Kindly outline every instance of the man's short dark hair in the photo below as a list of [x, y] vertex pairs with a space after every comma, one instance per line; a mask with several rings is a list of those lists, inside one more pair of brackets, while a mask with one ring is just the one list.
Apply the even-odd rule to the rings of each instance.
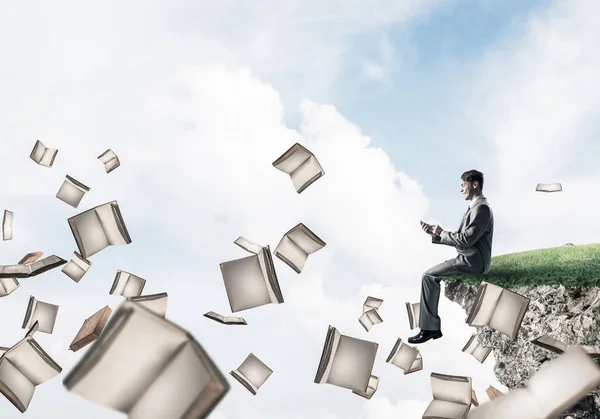
[[484, 176], [482, 172], [473, 169], [468, 171], [464, 172], [461, 177], [461, 180], [471, 183], [475, 181], [477, 181], [480, 187], [480, 189], [483, 189], [484, 180]]

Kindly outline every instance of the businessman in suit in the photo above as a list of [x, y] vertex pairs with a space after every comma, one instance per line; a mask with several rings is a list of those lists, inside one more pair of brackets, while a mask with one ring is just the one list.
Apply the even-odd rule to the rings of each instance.
[[470, 201], [457, 232], [444, 231], [439, 225], [431, 225], [421, 221], [421, 227], [424, 231], [432, 236], [432, 243], [448, 245], [456, 248], [458, 254], [456, 258], [447, 260], [427, 270], [422, 277], [419, 323], [420, 333], [408, 339], [409, 343], [418, 344], [442, 337], [440, 317], [438, 315], [438, 306], [440, 295], [440, 283], [444, 276], [449, 276], [459, 274], [484, 274], [488, 273], [491, 261], [491, 256], [494, 222], [492, 210], [487, 200], [482, 194], [484, 179], [483, 173], [476, 170], [471, 170], [464, 173], [461, 177], [461, 191], [465, 200]]

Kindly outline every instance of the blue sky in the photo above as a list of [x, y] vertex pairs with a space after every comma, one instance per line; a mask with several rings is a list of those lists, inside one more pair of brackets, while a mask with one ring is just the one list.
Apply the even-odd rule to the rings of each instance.
[[[30, 295], [61, 306], [54, 334], [35, 336], [67, 373], [82, 357], [66, 350], [84, 319], [105, 305], [117, 308], [121, 299], [107, 295], [117, 268], [147, 278], [147, 293], [169, 292], [167, 317], [196, 335], [225, 374], [238, 366], [251, 351], [276, 371], [255, 397], [233, 380], [232, 389], [211, 418], [363, 419], [420, 418], [431, 398], [430, 372], [471, 376], [480, 401], [488, 384], [501, 388], [493, 374], [493, 355], [483, 365], [459, 351], [474, 330], [464, 324], [465, 312], [443, 297], [440, 302], [445, 338], [423, 346], [424, 371], [406, 376], [384, 361], [397, 338], [411, 336], [403, 302], [418, 300], [422, 271], [455, 255], [453, 249], [433, 245], [417, 224], [419, 219], [440, 223], [446, 229], [456, 228], [466, 205], [457, 192], [461, 172], [475, 167], [486, 173], [486, 192], [496, 216], [493, 254], [597, 241], [596, 217], [600, 202], [592, 192], [600, 181], [597, 167], [600, 99], [598, 5], [584, 0], [551, 2], [418, 0], [355, 2], [345, 0], [288, 2], [258, 1], [242, 9], [239, 2], [167, 1], [19, 3], [0, 1], [0, 46], [4, 59], [0, 71], [0, 176], [11, 180], [0, 184], [2, 206], [15, 212], [15, 239], [0, 243], [0, 263], [9, 264], [36, 249], [68, 259], [76, 248], [65, 219], [94, 206], [117, 199], [134, 243], [107, 249], [92, 257], [92, 268], [77, 285], [58, 270], [28, 281], [0, 303], [0, 333], [6, 347], [22, 338], [21, 319]], [[301, 276], [275, 261], [286, 303], [243, 312], [249, 326], [231, 330], [201, 317], [209, 310], [230, 314], [218, 263], [247, 255], [232, 243], [239, 236], [274, 249], [283, 233], [301, 220], [328, 244], [310, 258]], [[368, 402], [341, 389], [312, 383], [328, 324], [346, 334], [381, 344], [374, 371], [382, 379], [378, 393]], [[60, 376], [39, 387], [25, 416], [7, 402], [0, 404], [1, 418], [79, 417], [84, 408], [89, 419], [110, 419], [124, 416], [66, 392]], [[285, 175], [272, 168], [271, 162], [297, 141], [315, 153], [327, 174], [299, 196]], [[54, 197], [67, 173], [92, 188], [76, 211]], [[356, 321], [367, 295], [383, 298], [382, 323], [367, 334]], [[37, 166], [27, 157], [37, 139], [60, 151], [53, 169]], [[107, 176], [96, 157], [109, 147], [118, 154], [123, 165]], [[563, 181], [561, 194], [535, 194], [535, 183]], [[588, 197], [574, 217], [573, 200]]]

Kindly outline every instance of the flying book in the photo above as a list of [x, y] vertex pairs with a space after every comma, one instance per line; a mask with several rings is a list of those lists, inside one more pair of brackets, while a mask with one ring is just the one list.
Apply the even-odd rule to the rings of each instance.
[[165, 291], [164, 293], [155, 294], [130, 297], [127, 298], [128, 301], [135, 302], [145, 307], [153, 312], [163, 318], [166, 316], [168, 295]]
[[263, 247], [251, 242], [240, 236], [234, 243], [254, 255], [221, 263], [220, 268], [232, 313], [269, 304], [279, 304], [284, 302], [271, 255], [269, 246]]
[[[16, 278], [0, 278], [0, 298], [10, 295], [13, 292], [18, 288], [19, 288], [20, 284]], [[34, 262], [44, 253], [42, 252], [35, 252], [26, 254], [17, 264], [26, 264]]]
[[298, 194], [302, 192], [315, 181], [324, 175], [324, 172], [316, 158], [310, 151], [298, 143], [296, 143], [275, 161], [271, 165], [285, 173], [290, 175], [293, 184]]
[[574, 346], [578, 346], [586, 353], [593, 358], [600, 358], [600, 346], [580, 345], [570, 345], [560, 341], [547, 335], [544, 335], [533, 340], [530, 342], [543, 348], [559, 354], [566, 352], [570, 347]]
[[66, 263], [67, 261], [55, 255], [52, 255], [32, 263], [12, 265], [0, 265], [0, 278], [26, 278], [38, 275], [47, 271], [53, 269]]
[[376, 324], [382, 323], [384, 321], [379, 314], [378, 309], [384, 301], [378, 298], [368, 296], [363, 305], [363, 313], [358, 320], [360, 324], [364, 327], [367, 332]]
[[504, 393], [494, 387], [490, 385], [486, 390], [486, 392], [488, 396], [489, 399], [492, 400], [504, 394]]
[[386, 361], [386, 362], [396, 366], [403, 370], [404, 375], [419, 371], [423, 369], [422, 357], [419, 351], [416, 347], [412, 347], [404, 343], [401, 338], [398, 338], [391, 352]]
[[0, 391], [22, 414], [27, 410], [35, 392], [35, 387], [48, 381], [61, 373], [62, 369], [44, 350], [33, 338], [37, 326], [34, 324], [23, 339], [2, 354], [0, 358]]
[[561, 183], [547, 183], [549, 184], [542, 183], [538, 183], [536, 187], [536, 191], [541, 192], [557, 192], [562, 191], [562, 187]]
[[340, 332], [334, 327], [329, 325], [322, 354], [314, 382], [320, 384], [326, 383], [343, 388], [349, 389], [361, 393], [367, 393], [378, 348], [378, 343], [367, 341], [340, 334]]
[[68, 204], [74, 208], [77, 208], [85, 194], [90, 191], [90, 188], [72, 177], [66, 174], [66, 177], [56, 196], [60, 200]]
[[411, 330], [417, 328], [419, 323], [420, 305], [420, 303], [412, 303], [406, 302], [405, 304], [407, 309], [409, 324]]
[[284, 235], [277, 246], [274, 253], [277, 257], [299, 274], [304, 267], [309, 255], [323, 248], [327, 244], [303, 224], [299, 223], [286, 233]]
[[190, 333], [137, 303], [125, 301], [114, 313], [100, 336], [89, 348], [63, 381], [64, 386], [71, 392], [92, 402], [125, 414], [131, 419], [161, 419], [206, 418], [230, 389], [228, 382], [202, 347]]
[[373, 375], [372, 374], [369, 380], [367, 391], [363, 393], [364, 392], [358, 392], [354, 390], [351, 392], [358, 395], [367, 399], [371, 399], [373, 395], [374, 395], [378, 388], [379, 380], [379, 378]]
[[600, 367], [579, 346], [572, 346], [565, 353], [550, 361], [544, 362], [536, 373], [529, 378], [525, 388], [519, 388], [480, 406], [469, 415], [469, 419], [529, 419], [533, 418], [548, 419], [556, 418], [584, 397], [600, 384]]
[[248, 325], [244, 318], [240, 317], [228, 316], [224, 316], [212, 311], [206, 312], [203, 316], [226, 325]]
[[472, 388], [471, 393], [471, 404], [476, 407], [480, 406], [475, 392]]
[[488, 356], [491, 352], [493, 348], [491, 347], [486, 347], [480, 344], [476, 337], [477, 337], [477, 334], [473, 334], [468, 341], [462, 350], [464, 352], [472, 355], [475, 359], [481, 363], [483, 363]]
[[467, 319], [467, 323], [472, 326], [481, 326], [485, 325], [504, 334], [514, 340], [517, 335], [530, 300], [529, 299], [514, 292], [493, 284], [483, 281], [479, 286], [477, 295]]
[[266, 381], [270, 377], [273, 372], [270, 368], [252, 353], [250, 353], [240, 366], [235, 370], [231, 371], [230, 374], [232, 376], [254, 395], [256, 395], [259, 389]]
[[11, 240], [12, 240], [13, 236], [13, 220], [14, 216], [13, 212], [10, 211], [5, 209], [4, 211], [2, 225], [2, 231], [3, 239], [4, 241]]
[[61, 271], [64, 273], [74, 281], [79, 282], [91, 266], [91, 262], [85, 259], [78, 253], [75, 251], [70, 261], [65, 265]]
[[32, 151], [30, 154], [30, 158], [39, 165], [47, 167], [52, 167], [58, 151], [57, 149], [47, 148], [38, 140], [36, 142]]
[[86, 259], [109, 246], [118, 245], [126, 245], [132, 242], [121, 214], [117, 201], [112, 201], [107, 203], [97, 206], [68, 219], [68, 223], [70, 227], [81, 255]]
[[30, 328], [37, 322], [39, 326], [38, 331], [45, 333], [52, 334], [59, 308], [59, 306], [37, 300], [34, 296], [30, 296], [22, 327], [24, 329]]
[[111, 288], [109, 294], [117, 296], [122, 296], [126, 298], [140, 296], [146, 283], [146, 280], [138, 276], [122, 270], [117, 270], [117, 272]]
[[69, 347], [70, 351], [76, 352], [94, 341], [99, 337], [112, 313], [112, 309], [107, 305], [85, 320], [83, 324], [75, 337]]
[[472, 401], [472, 381], [470, 377], [441, 374], [433, 372], [430, 377], [433, 396], [433, 400], [428, 406], [422, 417], [424, 419], [465, 419], [469, 413]]
[[106, 151], [99, 156], [98, 155], [98, 159], [104, 164], [106, 173], [109, 173], [120, 166], [120, 162], [118, 157], [111, 149], [107, 149]]
[[35, 252], [34, 252], [26, 254], [18, 263], [19, 264], [27, 264], [32, 263], [38, 260], [43, 254], [43, 252], [39, 251]]
[[0, 357], [6, 352], [11, 348], [4, 347], [0, 347]]

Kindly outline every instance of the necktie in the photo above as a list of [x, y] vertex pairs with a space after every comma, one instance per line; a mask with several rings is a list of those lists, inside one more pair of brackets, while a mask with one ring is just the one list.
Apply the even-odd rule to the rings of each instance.
[[470, 208], [470, 206], [468, 206], [467, 211], [466, 209], [465, 215], [469, 212]]

